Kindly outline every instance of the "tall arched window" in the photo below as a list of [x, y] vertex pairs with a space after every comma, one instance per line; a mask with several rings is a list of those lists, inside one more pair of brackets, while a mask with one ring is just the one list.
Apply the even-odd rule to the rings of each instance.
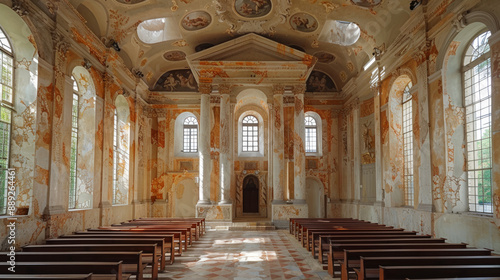
[[118, 168], [119, 162], [118, 164], [119, 158], [119, 133], [118, 114], [116, 108], [114, 111], [114, 115], [113, 140], [113, 204], [117, 204], [118, 198], [117, 200], [118, 184]]
[[11, 45], [3, 30], [0, 27], [0, 66], [1, 70], [0, 83], [1, 90], [0, 101], [0, 182], [1, 186], [0, 191], [0, 214], [7, 214], [7, 171], [9, 167], [12, 116], [13, 102], [13, 55]]
[[465, 54], [463, 65], [464, 89], [464, 102], [466, 117], [467, 166], [469, 210], [475, 212], [492, 213], [491, 175], [492, 169], [491, 150], [491, 55], [488, 40], [491, 34], [489, 31], [481, 34], [474, 39], [470, 44]]
[[404, 171], [404, 185], [405, 201], [405, 205], [412, 206], [414, 205], [414, 197], [413, 174], [413, 132], [412, 109], [412, 95], [410, 92], [413, 83], [409, 82], [405, 88], [403, 93], [402, 106], [403, 104], [402, 115], [403, 145]]
[[259, 152], [259, 127], [258, 120], [254, 115], [250, 115], [243, 118], [242, 123], [242, 152]]
[[195, 117], [189, 116], [184, 120], [183, 125], [183, 152], [188, 153], [193, 153], [197, 152], [198, 138], [198, 122]]
[[78, 144], [78, 131], [79, 109], [79, 91], [77, 83], [72, 75], [73, 86], [73, 90], [72, 117], [71, 142], [70, 157], [70, 172], [69, 205], [69, 209], [73, 209], [77, 207], [76, 203], [77, 199], [77, 166]]
[[308, 153], [315, 153], [318, 151], [318, 147], [317, 142], [318, 142], [317, 133], [317, 125], [316, 121], [313, 117], [309, 116], [305, 116], [305, 141], [306, 147], [305, 152]]

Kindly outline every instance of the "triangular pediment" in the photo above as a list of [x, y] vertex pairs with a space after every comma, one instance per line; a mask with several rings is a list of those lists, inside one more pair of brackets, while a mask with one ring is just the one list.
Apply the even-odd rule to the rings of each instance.
[[188, 56], [187, 60], [198, 61], [302, 61], [310, 56], [307, 54], [256, 34], [250, 33], [235, 39]]
[[317, 60], [315, 57], [261, 36], [251, 33], [188, 56], [187, 60], [195, 78], [198, 82], [211, 83], [236, 83], [244, 85], [283, 83], [298, 83], [305, 82]]

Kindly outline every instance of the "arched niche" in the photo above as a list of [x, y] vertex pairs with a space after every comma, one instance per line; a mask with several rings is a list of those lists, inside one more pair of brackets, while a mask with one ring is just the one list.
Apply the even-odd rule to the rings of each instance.
[[314, 177], [306, 177], [306, 202], [308, 206], [308, 218], [325, 218], [325, 190], [323, 185], [320, 180]]
[[[127, 99], [122, 95], [118, 95], [115, 100], [115, 104], [117, 121], [114, 124], [114, 131], [117, 135], [118, 140], [116, 144], [114, 144], [120, 152], [121, 156], [118, 157], [116, 170], [112, 170], [116, 173], [116, 185], [114, 182], [113, 191], [113, 204], [120, 205], [124, 205], [129, 203], [130, 191], [131, 166], [130, 162], [131, 146], [131, 131], [130, 108]], [[114, 152], [117, 152], [116, 148]]]

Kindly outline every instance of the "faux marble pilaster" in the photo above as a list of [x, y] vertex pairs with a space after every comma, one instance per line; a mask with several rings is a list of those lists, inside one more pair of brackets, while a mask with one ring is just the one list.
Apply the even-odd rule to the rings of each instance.
[[[418, 128], [418, 135], [413, 134], [418, 139], [414, 139], [414, 143], [418, 143], [414, 147], [414, 154], [419, 157], [420, 164], [416, 165], [418, 176], [418, 183], [414, 185], [419, 188], [414, 190], [416, 195], [418, 193], [418, 210], [432, 211], [432, 181], [430, 147], [429, 122], [429, 108], [428, 73], [428, 62], [426, 61], [417, 67], [417, 80], [419, 81], [417, 85], [416, 102], [412, 106], [418, 110], [413, 110], [413, 118], [418, 124], [413, 126]], [[419, 118], [414, 118], [416, 114]]]
[[286, 176], [284, 158], [284, 129], [283, 118], [284, 120], [283, 111], [283, 100], [284, 86], [275, 86], [273, 89], [273, 119], [272, 123], [273, 133], [273, 163], [272, 167], [273, 173], [272, 179], [273, 193], [273, 204], [284, 202], [284, 196], [283, 192], [286, 182]]
[[500, 65], [500, 31], [492, 35], [489, 40], [491, 52], [491, 64], [493, 68], [491, 77], [492, 79], [492, 110], [491, 115], [492, 125], [491, 123], [492, 149], [492, 192], [493, 212], [495, 220], [497, 226], [500, 225], [500, 67], [494, 67]]
[[231, 129], [230, 121], [231, 117], [230, 110], [230, 101], [229, 88], [225, 87], [224, 88], [220, 87], [219, 90], [221, 94], [220, 105], [220, 150], [219, 154], [220, 166], [220, 189], [221, 197], [220, 204], [230, 204], [231, 202], [230, 194], [231, 180], [231, 168], [229, 157], [230, 159], [230, 147], [231, 137], [230, 133]]
[[353, 109], [353, 143], [354, 141], [353, 150], [354, 154], [353, 161], [353, 173], [354, 195], [353, 197], [354, 201], [359, 202], [360, 200], [360, 191], [361, 167], [361, 163], [360, 128], [360, 114], [359, 105]]
[[305, 166], [305, 148], [304, 141], [305, 137], [304, 108], [304, 101], [305, 85], [295, 85], [293, 89], [294, 99], [294, 138], [293, 136], [294, 144], [294, 204], [305, 204], [306, 195], [305, 180], [306, 173]]
[[382, 158], [382, 141], [381, 137], [382, 137], [381, 123], [380, 102], [380, 94], [378, 86], [375, 90], [374, 105], [375, 129], [375, 162], [376, 194], [376, 204], [383, 205], [383, 179]]
[[200, 84], [199, 88], [200, 94], [200, 116], [199, 139], [198, 145], [199, 149], [199, 198], [198, 205], [209, 204], [211, 203], [210, 198], [210, 168], [211, 164], [210, 153], [210, 94], [212, 91], [212, 86], [209, 84]]

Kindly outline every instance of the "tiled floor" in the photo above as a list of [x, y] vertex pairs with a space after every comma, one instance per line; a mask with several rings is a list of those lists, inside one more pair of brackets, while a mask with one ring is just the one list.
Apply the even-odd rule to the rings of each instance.
[[183, 252], [183, 256], [177, 258], [174, 264], [167, 267], [166, 271], [159, 274], [159, 279], [242, 279], [246, 280], [259, 279], [331, 279], [314, 258], [285, 230], [275, 230], [273, 231], [209, 231], [186, 252]]

